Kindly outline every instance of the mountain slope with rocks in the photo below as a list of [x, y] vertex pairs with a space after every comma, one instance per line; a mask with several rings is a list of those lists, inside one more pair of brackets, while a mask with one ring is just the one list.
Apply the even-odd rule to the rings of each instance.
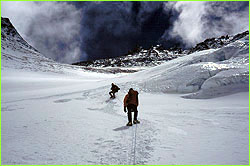
[[141, 47], [137, 47], [129, 52], [127, 55], [122, 56], [113, 58], [101, 59], [89, 61], [85, 61], [73, 63], [72, 65], [83, 66], [88, 68], [92, 68], [92, 70], [100, 68], [118, 68], [116, 67], [127, 69], [127, 71], [135, 72], [141, 69], [141, 70], [150, 67], [157, 66], [173, 59], [187, 55], [192, 53], [210, 49], [215, 49], [220, 48], [248, 36], [250, 31], [246, 31], [235, 35], [228, 36], [230, 35], [223, 36], [216, 38], [211, 38], [207, 39], [193, 47], [187, 50], [183, 50], [178, 47], [174, 47], [169, 49], [165, 49], [160, 45], [158, 45], [149, 49], [144, 49]]
[[[26, 42], [17, 31], [8, 18], [3, 18], [2, 16], [1, 21], [1, 69], [2, 71], [7, 70], [14, 70], [12, 69], [18, 70], [29, 71], [44, 72], [63, 73], [65, 72], [83, 70], [81, 67], [64, 64], [61, 64], [56, 62], [42, 54], [36, 49]], [[70, 70], [70, 69], [74, 69], [75, 70]]]
[[159, 65], [163, 63], [164, 62], [183, 56], [182, 51], [172, 50], [173, 51], [165, 50], [162, 46], [158, 45], [154, 47], [152, 47], [149, 49], [144, 49], [141, 47], [139, 47], [133, 50], [127, 55], [122, 56], [113, 58], [96, 60], [92, 61], [86, 61], [74, 63], [72, 64], [75, 65], [90, 67], [121, 67], [125, 68], [142, 67], [150, 67]]

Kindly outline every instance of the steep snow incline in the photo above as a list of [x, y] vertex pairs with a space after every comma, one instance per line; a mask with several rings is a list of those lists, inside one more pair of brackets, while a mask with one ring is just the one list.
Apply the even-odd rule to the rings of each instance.
[[64, 64], [60, 64], [53, 61], [53, 60], [46, 57], [39, 52], [34, 48], [27, 43], [20, 35], [12, 24], [8, 18], [1, 18], [1, 68], [3, 76], [10, 70], [14, 71], [14, 70], [27, 72], [28, 71], [40, 72], [45, 73], [47, 72], [55, 74], [56, 73], [61, 74], [63, 73], [77, 75], [82, 71], [85, 71], [81, 67]]
[[41, 70], [44, 66], [48, 66], [48, 63], [54, 62], [52, 60], [47, 58], [42, 55], [25, 41], [16, 30], [8, 18], [2, 18], [1, 21], [1, 55], [2, 53], [1, 59], [2, 64], [1, 69], [4, 70], [5, 68], [9, 68], [35, 70], [40, 71], [36, 68], [40, 68], [38, 67], [42, 65]]

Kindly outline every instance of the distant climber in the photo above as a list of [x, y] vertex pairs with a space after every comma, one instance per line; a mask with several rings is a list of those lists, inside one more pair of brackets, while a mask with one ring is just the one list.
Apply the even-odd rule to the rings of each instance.
[[[138, 112], [137, 108], [139, 104], [138, 95], [139, 93], [131, 88], [130, 87], [128, 94], [125, 96], [124, 101], [124, 110], [125, 114], [127, 111], [128, 109], [128, 121], [127, 126], [132, 126], [132, 112], [134, 112], [134, 118], [133, 123], [136, 124], [141, 122], [137, 119], [138, 113]], [[126, 109], [127, 107], [127, 110]]]
[[110, 98], [115, 98], [115, 93], [119, 91], [120, 89], [118, 86], [113, 83], [111, 85], [111, 91], [109, 92], [110, 96]]

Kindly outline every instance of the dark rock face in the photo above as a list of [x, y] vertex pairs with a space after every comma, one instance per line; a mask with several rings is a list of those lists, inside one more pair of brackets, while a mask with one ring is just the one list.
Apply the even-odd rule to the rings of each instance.
[[[17, 35], [18, 33], [14, 27], [11, 23], [9, 19], [7, 18], [3, 18], [2, 16], [1, 21], [1, 29], [5, 29], [6, 36], [7, 35], [11, 35], [13, 37]], [[3, 37], [6, 37], [3, 33], [1, 33], [5, 36]]]
[[249, 35], [249, 31], [244, 31], [246, 32], [240, 33], [234, 36], [232, 40], [231, 39], [232, 42], [240, 39], [248, 35]]

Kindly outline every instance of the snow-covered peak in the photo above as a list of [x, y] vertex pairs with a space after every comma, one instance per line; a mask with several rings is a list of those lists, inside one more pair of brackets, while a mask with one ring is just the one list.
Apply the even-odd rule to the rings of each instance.
[[65, 64], [61, 64], [56, 62], [40, 53], [40, 52], [26, 42], [18, 32], [12, 24], [8, 18], [5, 18], [1, 17], [1, 60], [2, 64], [1, 67], [2, 71], [16, 70], [21, 71], [21, 70], [25, 72], [29, 71], [42, 72], [63, 73], [72, 72], [76, 72], [77, 74], [77, 70], [84, 70], [79, 67]]
[[245, 32], [237, 34], [234, 36], [228, 36], [230, 35], [223, 36], [216, 38], [211, 38], [207, 39], [200, 43], [199, 43], [194, 47], [189, 50], [188, 53], [189, 54], [199, 51], [210, 49], [215, 49], [220, 48], [235, 41], [245, 37], [248, 36], [249, 32], [250, 31], [245, 31]]
[[5, 48], [9, 46], [7, 43], [12, 43], [14, 45], [19, 45], [21, 48], [26, 49], [30, 49], [30, 50], [38, 52], [37, 50], [26, 42], [17, 31], [8, 18], [5, 18], [1, 17], [1, 42], [3, 42], [2, 47], [3, 48]]

